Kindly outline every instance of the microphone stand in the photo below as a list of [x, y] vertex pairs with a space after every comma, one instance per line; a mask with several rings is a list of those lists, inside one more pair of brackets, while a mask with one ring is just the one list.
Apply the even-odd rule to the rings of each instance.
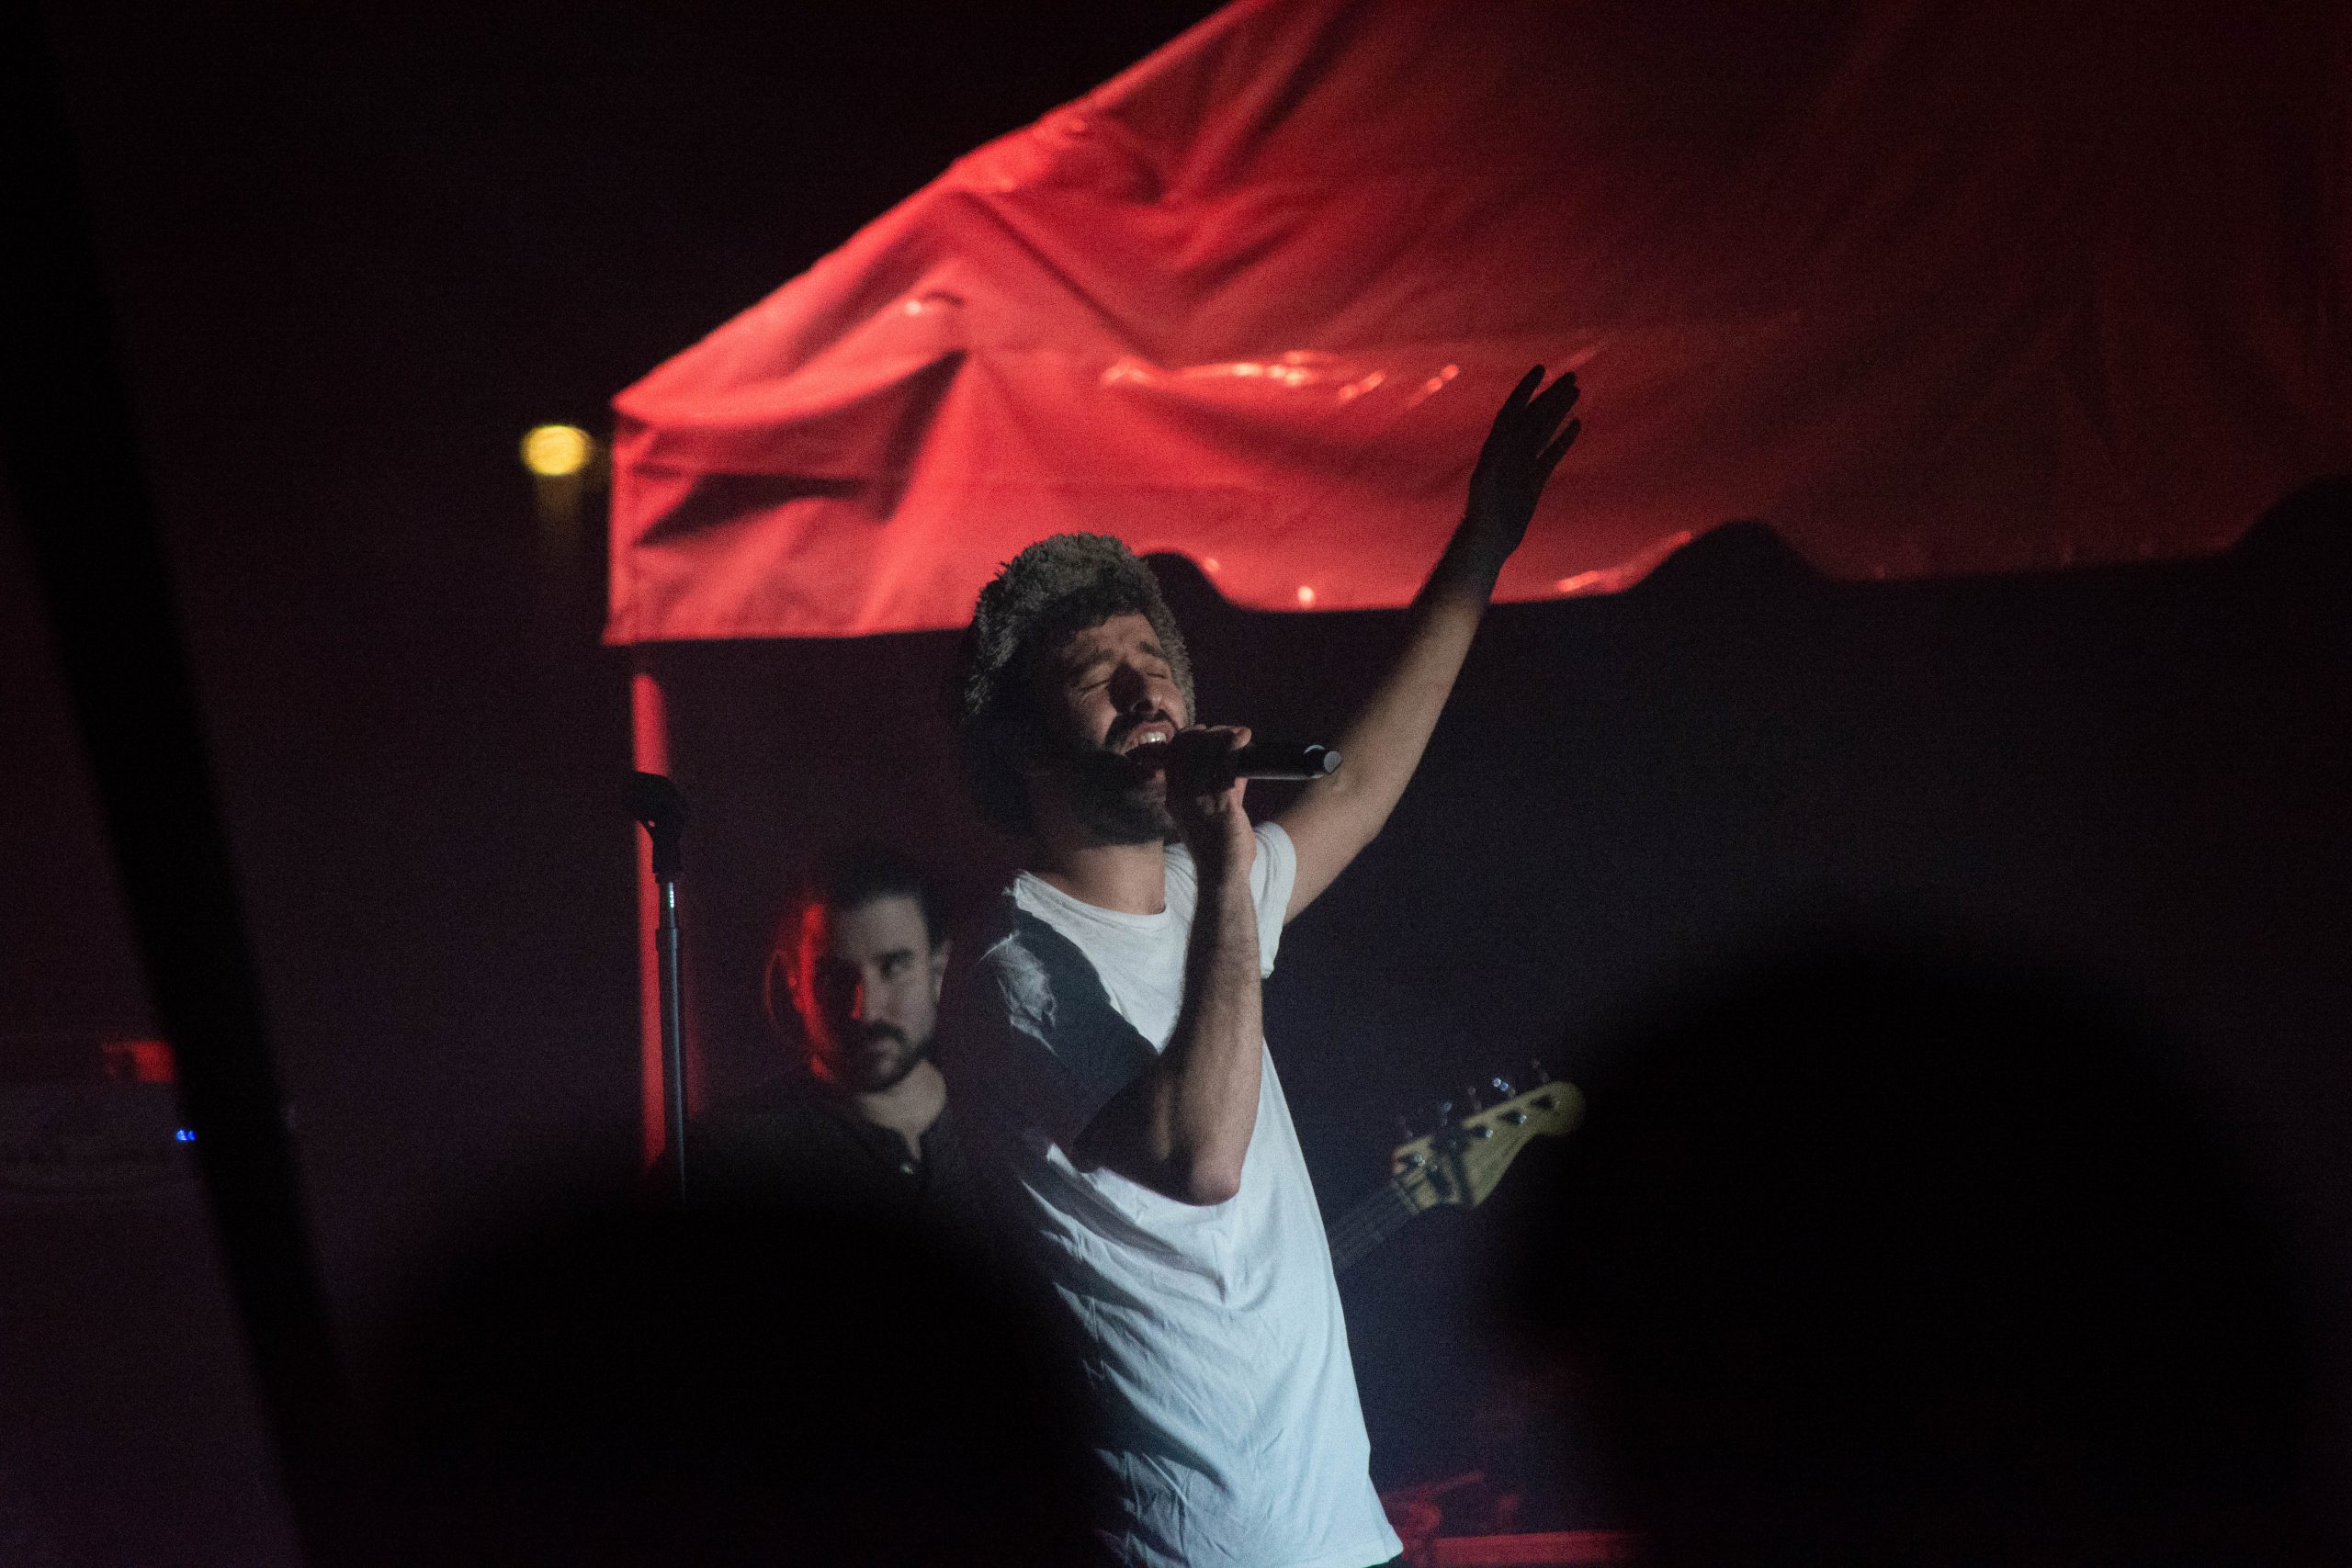
[[677, 882], [681, 868], [681, 840], [687, 815], [684, 797], [674, 783], [662, 773], [634, 773], [628, 795], [632, 816], [646, 829], [651, 845], [651, 873], [656, 884], [658, 916], [655, 936], [664, 1068], [664, 1097], [668, 1125], [668, 1142], [679, 1203], [684, 1206], [686, 1190], [685, 1129], [686, 1095]]

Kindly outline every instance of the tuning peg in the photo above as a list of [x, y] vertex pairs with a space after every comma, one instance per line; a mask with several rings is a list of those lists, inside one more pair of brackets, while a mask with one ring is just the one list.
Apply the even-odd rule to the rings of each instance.
[[1442, 1131], [1453, 1122], [1456, 1105], [1453, 1100], [1444, 1100], [1437, 1102], [1433, 1111], [1433, 1130]]
[[1483, 1090], [1476, 1079], [1464, 1083], [1463, 1093], [1464, 1102], [1469, 1111], [1474, 1113], [1484, 1109]]
[[1504, 1077], [1495, 1077], [1490, 1081], [1490, 1087], [1498, 1100], [1507, 1100], [1513, 1097], [1516, 1091], [1512, 1084]]
[[1547, 1084], [1553, 1081], [1552, 1077], [1540, 1059], [1532, 1059], [1530, 1066], [1530, 1077], [1532, 1083], [1537, 1086]]
[[1401, 1112], [1396, 1115], [1395, 1121], [1402, 1141], [1410, 1143], [1419, 1136], [1413, 1127], [1408, 1118]]

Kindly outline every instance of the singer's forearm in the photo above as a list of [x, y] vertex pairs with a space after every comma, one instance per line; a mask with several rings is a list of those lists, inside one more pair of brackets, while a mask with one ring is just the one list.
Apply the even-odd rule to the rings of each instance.
[[1279, 819], [1297, 851], [1298, 871], [1286, 919], [1305, 908], [1382, 829], [1414, 773], [1453, 690], [1481, 619], [1500, 562], [1483, 559], [1463, 530], [1455, 537], [1409, 608], [1403, 647], [1363, 706], [1336, 742], [1343, 761], [1337, 774], [1309, 786]]
[[1079, 1152], [1168, 1197], [1193, 1204], [1221, 1203], [1238, 1192], [1258, 1110], [1263, 1034], [1258, 933], [1246, 863], [1224, 872], [1204, 864], [1197, 908], [1188, 944], [1184, 998], [1170, 1042], [1153, 1063], [1100, 1112], [1080, 1141]]

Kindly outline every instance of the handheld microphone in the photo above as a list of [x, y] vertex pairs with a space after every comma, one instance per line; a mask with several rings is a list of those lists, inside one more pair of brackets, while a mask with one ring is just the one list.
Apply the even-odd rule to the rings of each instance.
[[1323, 745], [1273, 740], [1254, 740], [1232, 754], [1233, 773], [1237, 779], [1308, 781], [1323, 778], [1337, 771], [1342, 761], [1340, 751]]

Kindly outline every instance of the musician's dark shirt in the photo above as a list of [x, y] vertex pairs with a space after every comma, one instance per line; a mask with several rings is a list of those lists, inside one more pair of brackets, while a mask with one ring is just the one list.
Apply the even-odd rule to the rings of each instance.
[[695, 1202], [831, 1204], [874, 1212], [967, 1235], [978, 1228], [979, 1215], [949, 1109], [921, 1137], [921, 1158], [911, 1156], [899, 1134], [859, 1118], [843, 1100], [819, 1087], [772, 1089], [697, 1118], [686, 1137], [689, 1194]]

